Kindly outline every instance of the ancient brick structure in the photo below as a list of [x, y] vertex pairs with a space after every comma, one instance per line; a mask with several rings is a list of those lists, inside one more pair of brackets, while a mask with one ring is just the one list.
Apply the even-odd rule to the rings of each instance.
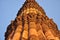
[[26, 0], [22, 7], [18, 12], [17, 16], [16, 16], [15, 20], [11, 21], [11, 24], [8, 25], [7, 30], [5, 33], [5, 40], [60, 40], [60, 32], [57, 27], [57, 26], [52, 19], [49, 19], [44, 11], [41, 6], [39, 6], [37, 2], [34, 0]]

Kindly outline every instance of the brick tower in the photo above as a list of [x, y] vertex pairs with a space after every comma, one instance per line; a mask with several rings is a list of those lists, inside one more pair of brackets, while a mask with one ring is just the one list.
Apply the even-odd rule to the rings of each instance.
[[11, 21], [12, 22], [8, 25], [7, 30], [5, 33], [5, 40], [60, 40], [60, 32], [57, 27], [57, 26], [52, 19], [49, 19], [41, 6], [39, 6], [37, 2], [34, 0], [26, 0], [22, 7], [18, 12], [17, 16], [16, 16], [15, 20]]

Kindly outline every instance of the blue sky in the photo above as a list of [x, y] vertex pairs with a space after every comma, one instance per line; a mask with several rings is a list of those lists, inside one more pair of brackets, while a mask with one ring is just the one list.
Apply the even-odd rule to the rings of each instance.
[[[18, 11], [22, 6], [22, 4], [26, 1], [24, 0], [0, 0], [0, 40], [4, 40], [4, 34], [8, 25], [10, 24], [11, 20], [14, 20]], [[53, 18], [54, 22], [57, 24], [59, 29], [60, 29], [60, 0], [35, 0], [40, 4], [38, 5], [42, 6], [46, 13], [46, 14], [49, 18]]]

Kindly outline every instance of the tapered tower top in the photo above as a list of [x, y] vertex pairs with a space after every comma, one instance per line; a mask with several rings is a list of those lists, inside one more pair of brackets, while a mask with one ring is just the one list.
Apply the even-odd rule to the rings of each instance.
[[19, 10], [17, 15], [14, 21], [13, 20], [9, 26], [8, 24], [7, 31], [5, 33], [5, 40], [60, 40], [60, 32], [57, 27], [57, 26], [53, 21], [53, 20], [48, 18], [42, 7], [34, 0], [26, 0], [20, 10]]

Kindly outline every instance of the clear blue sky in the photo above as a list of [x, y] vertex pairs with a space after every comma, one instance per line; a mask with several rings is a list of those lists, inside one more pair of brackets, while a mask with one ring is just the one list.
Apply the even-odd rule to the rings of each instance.
[[[22, 6], [22, 4], [23, 4], [25, 0], [0, 0], [0, 40], [4, 40], [4, 34], [8, 25], [10, 24], [11, 20], [14, 20], [18, 11]], [[40, 5], [42, 6], [46, 13], [49, 18], [53, 18], [54, 22], [57, 24], [59, 29], [60, 29], [60, 0], [36, 0], [39, 4]]]

